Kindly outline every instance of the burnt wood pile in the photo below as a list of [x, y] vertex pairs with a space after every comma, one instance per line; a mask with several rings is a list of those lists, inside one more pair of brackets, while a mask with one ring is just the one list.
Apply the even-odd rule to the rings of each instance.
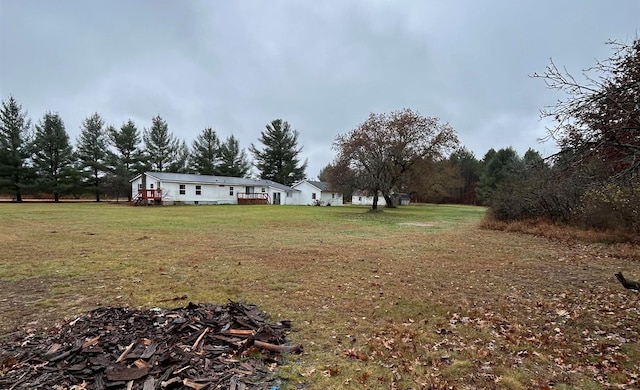
[[45, 334], [30, 334], [0, 345], [0, 389], [53, 389], [57, 390], [112, 389], [235, 389], [270, 389], [279, 387], [279, 381], [273, 371], [283, 360], [283, 354], [303, 352], [301, 345], [286, 345], [286, 336], [290, 329], [290, 321], [267, 322], [267, 315], [252, 305], [232, 302], [225, 305], [193, 304], [177, 309], [153, 309], [142, 311], [129, 308], [97, 308]]

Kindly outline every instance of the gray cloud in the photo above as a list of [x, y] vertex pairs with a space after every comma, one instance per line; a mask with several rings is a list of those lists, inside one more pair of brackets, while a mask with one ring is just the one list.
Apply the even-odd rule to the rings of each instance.
[[190, 143], [204, 127], [212, 127], [223, 137], [234, 134], [245, 148], [257, 141], [259, 134], [272, 119], [283, 118], [300, 132], [300, 142], [309, 161], [308, 175], [313, 178], [334, 156], [330, 146], [336, 135], [350, 130], [372, 113], [409, 107], [452, 124], [464, 145], [481, 157], [490, 148], [513, 146], [522, 154], [529, 146], [548, 154], [555, 150], [552, 144], [538, 144], [536, 140], [546, 134], [537, 113], [543, 106], [553, 104], [558, 96], [527, 75], [544, 70], [550, 58], [576, 73], [611, 54], [604, 43], [610, 39], [629, 41], [637, 36], [640, 4], [637, 0], [611, 2], [575, 0], [526, 2], [501, 0], [483, 1], [341, 1], [305, 2], [283, 1], [164, 1], [0, 0], [0, 97], [14, 95], [36, 121], [48, 110], [60, 112], [73, 139], [78, 135], [81, 120], [97, 110], [107, 122], [117, 125], [130, 118], [141, 128], [148, 127], [153, 116], [160, 113], [175, 134]]

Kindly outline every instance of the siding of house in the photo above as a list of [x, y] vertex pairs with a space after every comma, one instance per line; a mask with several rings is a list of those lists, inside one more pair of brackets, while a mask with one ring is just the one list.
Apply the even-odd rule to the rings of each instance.
[[[242, 192], [246, 191], [244, 187], [233, 187], [233, 195], [230, 195], [230, 186], [224, 185], [224, 186], [208, 184], [192, 183], [187, 183], [163, 182], [161, 187], [163, 192], [163, 201], [169, 204], [177, 202], [188, 204], [195, 204], [196, 201], [199, 204], [237, 204], [237, 195], [238, 191]], [[196, 186], [201, 185], [201, 194], [196, 196]], [[184, 194], [179, 193], [181, 190], [180, 185], [184, 185]]]
[[323, 205], [333, 205], [331, 206], [343, 205], [343, 203], [342, 194], [341, 194], [334, 192], [329, 192], [323, 191], [321, 194], [321, 201]]

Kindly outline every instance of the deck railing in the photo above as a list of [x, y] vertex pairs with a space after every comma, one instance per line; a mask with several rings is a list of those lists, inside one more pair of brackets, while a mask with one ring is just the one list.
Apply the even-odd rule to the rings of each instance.
[[269, 195], [266, 193], [238, 193], [237, 196], [238, 204], [268, 204], [269, 199]]
[[139, 189], [137, 194], [132, 200], [131, 204], [136, 205], [147, 205], [151, 203], [156, 204], [162, 204], [162, 189]]

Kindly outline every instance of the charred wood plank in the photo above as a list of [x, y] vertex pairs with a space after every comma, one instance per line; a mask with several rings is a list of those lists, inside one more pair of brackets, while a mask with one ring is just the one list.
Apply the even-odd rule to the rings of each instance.
[[149, 367], [140, 367], [136, 366], [128, 367], [119, 363], [108, 368], [105, 373], [108, 380], [111, 381], [126, 381], [135, 380], [141, 378], [145, 376], [149, 373], [150, 369]]

